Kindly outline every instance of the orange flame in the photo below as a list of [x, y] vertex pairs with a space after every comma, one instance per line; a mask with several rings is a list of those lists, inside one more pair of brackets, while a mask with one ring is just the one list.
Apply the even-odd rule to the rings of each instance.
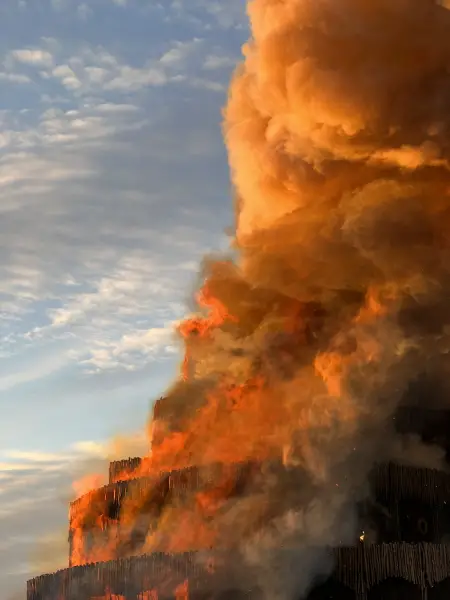
[[157, 590], [147, 590], [149, 591], [141, 592], [138, 596], [138, 600], [158, 600], [158, 595]]
[[189, 585], [187, 580], [181, 584], [176, 587], [175, 592], [175, 596], [176, 600], [189, 600]]
[[[186, 339], [193, 337], [207, 337], [215, 329], [219, 327], [226, 321], [236, 321], [236, 318], [231, 315], [224, 304], [212, 294], [206, 283], [201, 290], [197, 293], [196, 298], [198, 304], [200, 308], [206, 309], [208, 316], [194, 316], [183, 321], [178, 327], [179, 333]], [[186, 381], [189, 377], [189, 355], [186, 347], [185, 355], [182, 367], [182, 376]]]

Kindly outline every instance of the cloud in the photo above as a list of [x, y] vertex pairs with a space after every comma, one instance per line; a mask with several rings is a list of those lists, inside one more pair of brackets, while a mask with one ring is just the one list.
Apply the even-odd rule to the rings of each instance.
[[32, 82], [31, 81], [31, 79], [27, 76], [22, 74], [12, 73], [0, 72], [0, 80], [12, 83], [24, 84]]
[[91, 94], [97, 92], [128, 92], [137, 91], [146, 87], [166, 85], [170, 79], [157, 61], [147, 61], [141, 66], [134, 66], [125, 63], [102, 48], [92, 48], [84, 45], [76, 55], [68, 56], [64, 58], [60, 57], [53, 68], [41, 71], [41, 76], [50, 79], [56, 79], [67, 91], [80, 95]]
[[[209, 29], [213, 26], [226, 31], [233, 29], [242, 29], [247, 27], [246, 12], [246, 4], [240, 0], [192, 0], [188, 3], [181, 0], [173, 0], [170, 6], [174, 15], [181, 20], [190, 20], [195, 23], [204, 30]], [[201, 14], [201, 17], [196, 16]]]
[[183, 271], [188, 274], [193, 272], [190, 264], [174, 266], [163, 260], [156, 260], [137, 253], [122, 258], [114, 271], [93, 283], [91, 290], [69, 295], [63, 307], [50, 310], [50, 326], [40, 332], [47, 336], [55, 330], [70, 331], [83, 341], [81, 348], [73, 353], [72, 357], [92, 373], [113, 369], [135, 370], [144, 366], [147, 362], [174, 352], [176, 347], [174, 327], [175, 321], [180, 318], [184, 310], [182, 304], [175, 301], [180, 292], [176, 288], [176, 281], [183, 278]]
[[[2, 452], [2, 456], [8, 459], [27, 461], [33, 463], [58, 463], [67, 459], [67, 456], [59, 454], [37, 451], [6, 450]], [[15, 470], [19, 467], [17, 463], [7, 463], [1, 463], [2, 469], [8, 470], [8, 465], [11, 470]], [[27, 463], [24, 468], [30, 468]]]
[[117, 340], [113, 342], [105, 342], [96, 344], [104, 347], [91, 348], [89, 358], [81, 360], [81, 364], [88, 366], [88, 373], [96, 373], [110, 369], [122, 368], [128, 370], [137, 370], [150, 360], [158, 358], [160, 360], [166, 354], [174, 354], [177, 350], [174, 339], [175, 333], [175, 321], [161, 327], [153, 327], [143, 330], [136, 330], [132, 333], [123, 335]]
[[[57, 297], [65, 288], [60, 275], [69, 266], [65, 258], [78, 270], [81, 256], [72, 246], [80, 235], [70, 227], [70, 220], [77, 212], [81, 219], [84, 205], [75, 199], [81, 192], [77, 185], [89, 186], [88, 182], [98, 176], [99, 165], [93, 157], [96, 152], [111, 145], [113, 138], [142, 125], [138, 110], [132, 105], [101, 102], [98, 106], [93, 105], [71, 110], [48, 109], [41, 114], [37, 125], [19, 130], [6, 117], [0, 142], [4, 152], [0, 157], [0, 211], [2, 215], [0, 250], [2, 258], [0, 266], [1, 320], [22, 321], [32, 304], [56, 296], [51, 290], [54, 285], [60, 286]], [[79, 252], [89, 254], [92, 242], [86, 229], [86, 240], [80, 240]], [[12, 331], [12, 338], [5, 335], [0, 346], [2, 351], [8, 350], [15, 335]], [[57, 246], [60, 255], [52, 254]]]
[[60, 80], [63, 86], [70, 90], [77, 90], [82, 87], [82, 83], [78, 78], [73, 70], [67, 65], [63, 64], [64, 65], [59, 65], [52, 70], [52, 75]]
[[198, 38], [194, 38], [186, 42], [174, 42], [172, 47], [160, 57], [159, 62], [161, 64], [168, 67], [177, 67], [182, 66], [185, 61], [197, 51], [201, 50], [205, 40]]
[[206, 57], [202, 67], [206, 70], [213, 70], [225, 68], [230, 68], [234, 67], [237, 63], [237, 59], [229, 56], [211, 54]]
[[34, 360], [32, 364], [28, 366], [23, 365], [15, 372], [4, 374], [0, 374], [0, 393], [13, 388], [28, 383], [33, 382], [48, 376], [60, 370], [70, 362], [67, 354], [60, 350], [55, 354], [45, 357], [38, 360]]
[[53, 57], [51, 53], [45, 50], [39, 49], [17, 49], [12, 51], [11, 51], [8, 58], [20, 63], [28, 65], [43, 67], [47, 67], [52, 65], [53, 61]]
[[67, 4], [68, 0], [51, 0], [51, 4], [55, 11], [61, 11], [67, 7]]
[[109, 102], [105, 102], [97, 105], [96, 110], [101, 113], [126, 113], [139, 111], [137, 106], [130, 104], [117, 104]]
[[80, 19], [85, 20], [91, 16], [92, 16], [93, 12], [92, 8], [86, 3], [82, 3], [77, 6], [77, 15]]
[[[182, 82], [188, 85], [197, 79], [202, 69], [204, 40], [194, 37], [188, 41], [173, 41], [168, 48], [158, 56], [142, 60], [137, 64], [131, 64], [112, 54], [102, 46], [95, 47], [85, 44], [79, 47], [76, 53], [65, 54], [63, 45], [59, 44], [54, 40], [42, 39], [42, 48], [15, 50], [9, 53], [5, 62], [6, 74], [11, 80], [30, 81], [29, 73], [17, 73], [15, 66], [19, 64], [35, 69], [35, 79], [48, 80], [56, 80], [68, 92], [78, 97], [95, 94], [128, 93], [148, 88], [165, 86], [169, 84]], [[80, 4], [76, 10], [79, 17], [86, 18], [90, 15], [84, 4]], [[217, 85], [217, 80], [210, 83]]]
[[211, 0], [202, 0], [198, 3], [206, 10], [206, 12], [216, 20], [218, 26], [224, 29], [239, 28], [243, 27], [247, 25], [245, 11], [246, 7], [244, 3], [239, 0], [230, 0], [227, 2]]
[[136, 91], [147, 86], [161, 86], [167, 83], [168, 80], [166, 75], [162, 71], [152, 67], [134, 68], [126, 65], [119, 67], [117, 74], [104, 85], [104, 89], [114, 91]]
[[[154, 88], [160, 88], [171, 84], [189, 86], [224, 93], [226, 80], [218, 81], [215, 71], [232, 67], [232, 61], [225, 57], [211, 55], [205, 62], [205, 40], [195, 36], [187, 40], [171, 42], [165, 50], [158, 55], [130, 62], [119, 56], [113, 54], [104, 47], [82, 44], [73, 52], [67, 52], [63, 44], [52, 38], [41, 38], [40, 47], [15, 49], [7, 53], [4, 63], [4, 72], [0, 73], [0, 79], [15, 84], [32, 84], [42, 87], [47, 82], [57, 82], [61, 89], [73, 99], [98, 97], [108, 102], [113, 99], [117, 104], [117, 96]], [[77, 16], [86, 19], [92, 11], [87, 4], [83, 3], [77, 6]], [[67, 102], [68, 98], [61, 98], [61, 94], [51, 94], [46, 93], [41, 95], [45, 102], [60, 95], [60, 102]]]
[[[17, 357], [27, 346], [35, 347], [70, 336], [77, 348], [64, 357], [92, 373], [104, 370], [139, 370], [153, 360], [171, 356], [174, 351], [173, 324], [183, 313], [187, 287], [195, 274], [200, 256], [219, 241], [214, 231], [209, 232], [209, 211], [201, 207], [218, 198], [220, 176], [226, 190], [226, 168], [219, 172], [216, 165], [220, 144], [220, 131], [214, 129], [220, 117], [220, 108], [198, 91], [187, 101], [168, 103], [166, 96], [152, 96], [152, 114], [148, 114], [143, 98], [136, 98], [134, 103], [116, 96], [74, 98], [66, 108], [45, 106], [20, 128], [11, 112], [3, 114], [0, 165], [0, 255], [5, 258], [0, 264], [0, 295], [5, 335], [0, 342], [1, 355]], [[110, 54], [103, 50], [96, 55], [97, 69], [116, 71], [117, 60]], [[56, 74], [63, 78], [83, 69], [72, 61], [71, 71], [57, 67]], [[82, 65], [93, 63], [93, 52], [85, 48]], [[19, 375], [6, 378], [3, 385], [12, 386], [20, 383]], [[191, 87], [202, 91], [209, 82], [191, 80]], [[204, 177], [204, 172], [215, 173], [214, 179]], [[28, 372], [22, 378], [35, 376]]]

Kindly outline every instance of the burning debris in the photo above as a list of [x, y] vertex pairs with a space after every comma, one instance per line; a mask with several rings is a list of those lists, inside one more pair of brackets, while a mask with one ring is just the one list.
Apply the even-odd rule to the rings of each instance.
[[[103, 532], [86, 553], [84, 534], [103, 490], [78, 503], [71, 518], [73, 565], [133, 554], [137, 537], [141, 552], [228, 549], [253, 569], [257, 585], [271, 598], [289, 599], [305, 594], [318, 574], [327, 574], [333, 566], [324, 547], [366, 542], [357, 522], [356, 504], [368, 498], [368, 476], [376, 462], [398, 458], [400, 443], [394, 420], [401, 404], [445, 408], [450, 342], [450, 117], [450, 12], [438, 0], [252, 0], [247, 3], [253, 37], [244, 48], [244, 61], [233, 78], [224, 117], [224, 132], [236, 196], [236, 260], [206, 260], [203, 285], [197, 297], [199, 313], [179, 325], [186, 348], [181, 377], [158, 403], [149, 430], [152, 445], [150, 457], [123, 467], [113, 481], [145, 477], [160, 503], [150, 526], [148, 493], [128, 494], [120, 504], [120, 536], [114, 510], [105, 506]], [[180, 501], [169, 481], [173, 471], [188, 473], [199, 468], [205, 473]], [[440, 390], [433, 398], [420, 396], [418, 380], [420, 376]], [[234, 465], [259, 465], [246, 474], [237, 493]], [[442, 455], [427, 453], [427, 462], [444, 460]], [[414, 454], [419, 457], [421, 441], [415, 441]]]

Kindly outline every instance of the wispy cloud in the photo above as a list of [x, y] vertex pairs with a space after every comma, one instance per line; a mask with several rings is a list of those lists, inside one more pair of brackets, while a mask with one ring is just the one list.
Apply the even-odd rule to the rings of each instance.
[[171, 3], [171, 10], [180, 20], [190, 18], [195, 22], [197, 20], [194, 15], [203, 12], [203, 19], [199, 19], [199, 25], [203, 25], [205, 29], [211, 28], [210, 18], [216, 26], [224, 30], [239, 29], [246, 27], [245, 11], [246, 9], [245, 3], [240, 0], [227, 0], [226, 2], [222, 0], [192, 0], [188, 4], [182, 0], [173, 0]]
[[[128, 93], [138, 91], [144, 88], [158, 87], [182, 81], [187, 85], [198, 77], [202, 67], [204, 40], [196, 37], [186, 41], [174, 41], [169, 48], [153, 58], [140, 59], [139, 64], [131, 64], [100, 46], [81, 45], [75, 54], [67, 55], [63, 50], [63, 46], [54, 40], [43, 39], [41, 48], [30, 48], [16, 49], [9, 52], [4, 62], [4, 78], [14, 82], [31, 82], [33, 77], [35, 82], [56, 80], [68, 92], [77, 97], [90, 94]], [[83, 4], [78, 7], [78, 15], [85, 19], [90, 14]], [[21, 71], [19, 67], [27, 68], [26, 72]], [[211, 79], [210, 84], [219, 83]]]
[[[186, 191], [172, 176], [173, 169], [184, 170], [188, 162], [212, 160], [211, 144], [207, 137], [203, 138], [204, 126], [199, 120], [185, 148], [178, 144], [179, 124], [173, 126], [172, 140], [167, 128], [159, 139], [157, 149], [146, 148], [146, 136], [130, 147], [131, 136], [148, 128], [148, 139], [152, 139], [152, 124], [143, 119], [143, 107], [129, 103], [102, 100], [80, 102], [76, 108], [45, 108], [33, 125], [21, 129], [15, 128], [8, 115], [4, 116], [3, 154], [0, 158], [0, 203], [2, 215], [0, 249], [10, 257], [0, 265], [0, 293], [3, 320], [10, 319], [10, 332], [0, 342], [0, 352], [17, 352], [21, 346], [67, 333], [73, 324], [77, 349], [68, 357], [90, 371], [119, 368], [130, 371], [142, 368], [147, 362], [174, 353], [173, 322], [181, 317], [186, 286], [195, 273], [197, 260], [211, 245], [194, 214], [184, 213], [191, 226], [179, 227], [174, 217], [180, 215], [178, 198], [186, 199]], [[29, 371], [7, 377], [0, 384], [4, 389], [38, 376]], [[192, 197], [207, 198], [209, 194], [191, 167]], [[167, 224], [149, 234], [153, 224], [164, 223], [168, 209], [174, 211], [170, 219], [171, 234], [166, 234]], [[21, 326], [17, 319], [33, 313], [34, 327]], [[144, 157], [152, 167], [143, 172], [135, 170]], [[124, 178], [114, 180], [116, 170]], [[107, 172], [103, 163], [107, 158], [109, 166]], [[45, 309], [44, 301], [52, 306]]]
[[7, 63], [9, 64], [13, 61], [19, 63], [41, 67], [48, 67], [52, 65], [53, 61], [53, 57], [51, 53], [42, 49], [32, 49], [27, 48], [23, 49], [15, 49], [10, 52], [7, 59]]
[[198, 38], [194, 38], [186, 42], [174, 42], [173, 46], [159, 58], [159, 63], [165, 66], [173, 68], [177, 68], [184, 65], [188, 58], [194, 56], [196, 52], [201, 51], [201, 49], [204, 44], [204, 40]]
[[19, 369], [15, 372], [4, 374], [0, 374], [0, 393], [12, 388], [44, 378], [58, 371], [69, 363], [69, 358], [67, 354], [59, 350], [58, 353], [45, 357], [42, 359], [34, 362], [28, 366], [21, 365]]
[[91, 7], [86, 3], [83, 2], [77, 6], [77, 15], [80, 19], [85, 20], [92, 16], [93, 15], [93, 11]]
[[165, 261], [156, 261], [147, 256], [137, 254], [122, 258], [111, 274], [94, 283], [91, 290], [71, 295], [64, 306], [50, 311], [51, 322], [49, 327], [43, 329], [41, 333], [47, 335], [57, 329], [71, 331], [85, 342], [81, 349], [73, 353], [73, 358], [93, 372], [108, 369], [136, 370], [157, 357], [161, 359], [164, 355], [175, 351], [175, 340], [174, 323], [183, 313], [183, 305], [175, 300], [180, 297], [180, 290], [176, 290], [176, 281], [183, 278], [183, 269], [188, 274], [192, 272], [190, 264], [174, 267]]
[[24, 84], [31, 83], [31, 79], [27, 75], [15, 73], [1, 72], [0, 73], [0, 80], [11, 83], [16, 84]]
[[214, 70], [226, 68], [227, 69], [234, 67], [237, 63], [237, 59], [231, 56], [212, 54], [206, 56], [202, 67], [206, 70]]

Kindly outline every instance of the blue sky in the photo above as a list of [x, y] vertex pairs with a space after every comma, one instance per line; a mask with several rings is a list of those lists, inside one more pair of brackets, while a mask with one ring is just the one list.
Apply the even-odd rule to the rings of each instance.
[[161, 0], [4, 0], [0, 5], [0, 256], [0, 402], [3, 406], [0, 433], [0, 584], [4, 598], [24, 598], [22, 582], [36, 566], [36, 552], [44, 555], [42, 536], [47, 534], [48, 567], [67, 558], [56, 551], [66, 526], [67, 502], [71, 478], [85, 469], [102, 468], [111, 454], [136, 450], [125, 443], [112, 449], [110, 438], [142, 430], [151, 403], [175, 376], [181, 348], [173, 335], [173, 323], [186, 313], [204, 253], [228, 248], [224, 229], [233, 222], [227, 162], [220, 126], [227, 84], [248, 32], [243, 0]]

